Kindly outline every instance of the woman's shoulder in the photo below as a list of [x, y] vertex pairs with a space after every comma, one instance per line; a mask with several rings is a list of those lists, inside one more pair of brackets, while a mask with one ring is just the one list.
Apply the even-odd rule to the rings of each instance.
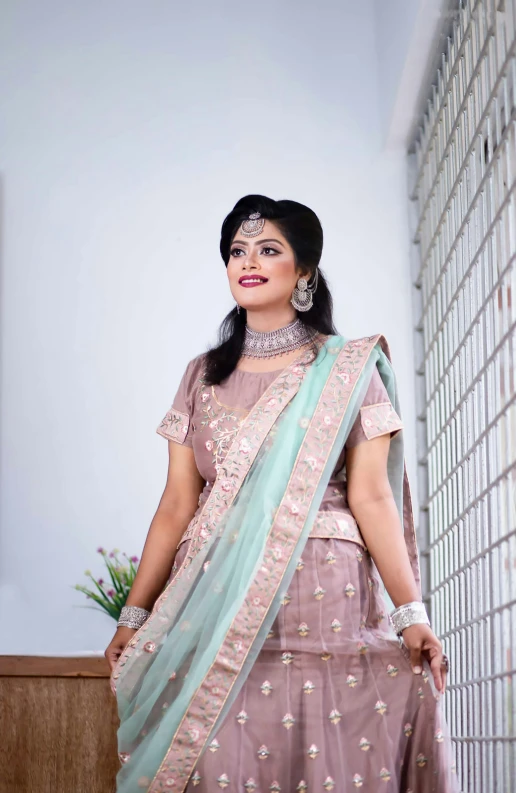
[[206, 362], [206, 357], [207, 353], [203, 352], [195, 356], [189, 360], [184, 370], [183, 379], [187, 382], [189, 387], [192, 388], [202, 380], [204, 374]]

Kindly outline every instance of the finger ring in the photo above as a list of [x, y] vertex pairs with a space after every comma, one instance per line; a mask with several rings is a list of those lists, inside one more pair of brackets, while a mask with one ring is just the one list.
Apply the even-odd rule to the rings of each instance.
[[449, 660], [447, 656], [448, 655], [443, 654], [442, 657], [441, 664], [440, 664], [446, 671], [447, 673], [449, 670]]

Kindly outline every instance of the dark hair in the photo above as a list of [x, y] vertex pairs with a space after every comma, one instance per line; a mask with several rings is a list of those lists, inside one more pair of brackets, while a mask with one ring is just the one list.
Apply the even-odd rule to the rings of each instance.
[[[311, 310], [296, 313], [303, 323], [326, 335], [338, 334], [333, 322], [333, 303], [326, 279], [318, 267], [323, 248], [323, 230], [317, 215], [307, 206], [291, 200], [276, 201], [263, 195], [247, 195], [239, 200], [221, 225], [220, 253], [227, 267], [229, 260], [232, 241], [242, 222], [253, 212], [259, 212], [262, 217], [273, 222], [288, 241], [294, 252], [296, 266], [302, 274], [311, 277], [318, 268], [318, 281]], [[219, 328], [217, 345], [206, 353], [205, 381], [208, 385], [219, 384], [233, 372], [240, 358], [244, 342], [247, 313], [243, 307], [238, 314], [236, 306], [226, 315]]]

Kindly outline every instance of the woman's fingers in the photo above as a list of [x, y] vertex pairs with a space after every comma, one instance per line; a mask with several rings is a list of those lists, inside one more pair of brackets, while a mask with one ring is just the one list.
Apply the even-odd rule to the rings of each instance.
[[420, 646], [411, 646], [410, 649], [410, 660], [413, 672], [416, 674], [422, 674], [422, 663], [421, 650]]
[[431, 670], [436, 687], [439, 692], [444, 693], [445, 675], [445, 671], [441, 664], [442, 662], [442, 650], [432, 647], [428, 652], [429, 658], [429, 662]]

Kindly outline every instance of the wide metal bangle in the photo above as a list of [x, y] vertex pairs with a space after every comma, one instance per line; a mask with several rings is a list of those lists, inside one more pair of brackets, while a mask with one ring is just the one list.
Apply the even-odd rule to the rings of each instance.
[[390, 618], [391, 623], [396, 634], [400, 635], [402, 631], [414, 624], [430, 624], [427, 612], [423, 603], [419, 601], [415, 601], [403, 605], [397, 608], [391, 613]]
[[150, 615], [150, 612], [145, 609], [135, 606], [124, 606], [121, 610], [120, 616], [117, 624], [119, 627], [123, 626], [138, 630], [143, 625]]

